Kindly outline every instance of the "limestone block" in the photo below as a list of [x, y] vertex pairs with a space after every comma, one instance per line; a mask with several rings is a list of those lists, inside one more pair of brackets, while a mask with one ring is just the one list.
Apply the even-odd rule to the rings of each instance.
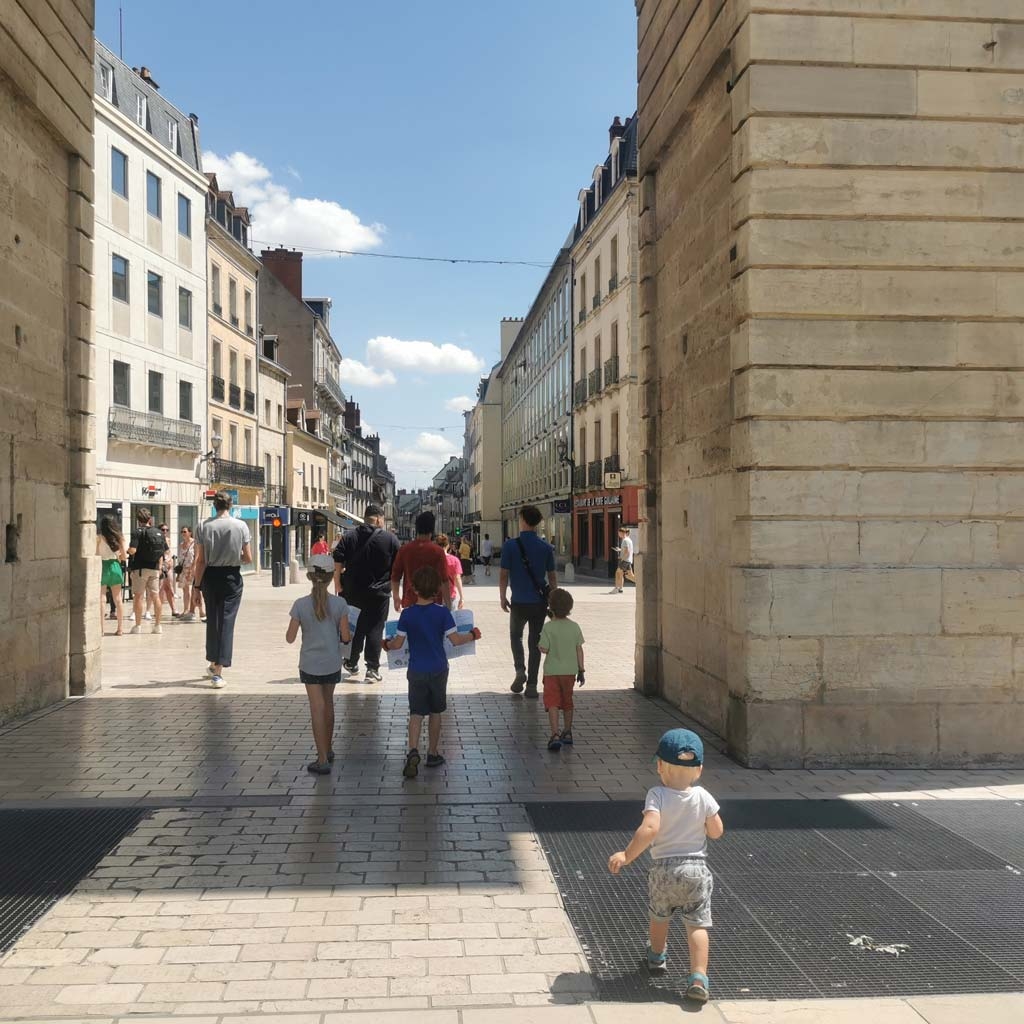
[[940, 569], [858, 569], [805, 568], [801, 569], [734, 569], [733, 592], [733, 626], [761, 636], [780, 636], [935, 634], [941, 631], [940, 621], [942, 590]]
[[929, 521], [876, 521], [861, 522], [860, 527], [859, 561], [865, 564], [897, 566], [902, 565], [939, 567], [953, 565], [973, 566], [999, 564], [997, 530], [997, 523], [955, 520]]
[[724, 681], [728, 678], [728, 631], [724, 624], [712, 620], [707, 617], [701, 617], [698, 627], [698, 655], [696, 667], [711, 677]]
[[925, 432], [925, 457], [921, 460], [923, 465], [951, 467], [1020, 467], [1024, 459], [1021, 443], [1021, 424], [1017, 421], [939, 421], [923, 424]]
[[788, 10], [822, 14], [875, 15], [886, 17], [900, 16], [910, 18], [923, 18], [1004, 19], [1008, 21], [1024, 22], [1018, 0], [755, 0], [758, 10]]
[[47, 483], [62, 483], [67, 479], [68, 465], [68, 452], [64, 446], [28, 437], [19, 440], [14, 449], [14, 470], [16, 478]]
[[939, 116], [953, 118], [987, 118], [1024, 119], [1024, 78], [1018, 74], [972, 74], [967, 72], [922, 70], [918, 72], [917, 93], [917, 113], [922, 116]]
[[956, 361], [958, 365], [1011, 367], [1024, 366], [1024, 323], [1000, 323], [964, 322], [956, 325]]
[[767, 167], [753, 170], [736, 182], [733, 198], [733, 226], [759, 214], [777, 215], [813, 213], [820, 216], [900, 216], [1003, 218], [1019, 216], [1019, 175], [995, 171], [972, 171], [829, 168], [784, 168]]
[[1014, 648], [1013, 661], [1014, 681], [1016, 693], [1016, 698], [1019, 703], [1024, 699], [1024, 637], [1014, 637]]
[[749, 31], [748, 57], [735, 68], [739, 72], [751, 62], [776, 61], [806, 63], [853, 63], [854, 28], [852, 19], [779, 14], [753, 14], [743, 25]]
[[943, 631], [948, 634], [1015, 634], [1020, 632], [1024, 605], [1024, 573], [1018, 568], [973, 570], [947, 569], [942, 572], [942, 619]]
[[1005, 372], [975, 369], [902, 371], [857, 369], [752, 368], [742, 373], [735, 381], [736, 417], [761, 416], [820, 417], [888, 416], [923, 417], [1020, 417], [1024, 411], [1024, 371]]
[[996, 303], [995, 314], [1001, 316], [1024, 317], [1024, 273], [1003, 273], [996, 276]]
[[935, 704], [891, 703], [869, 705], [809, 705], [804, 708], [805, 763], [809, 766], [836, 766], [875, 765], [908, 766], [934, 764], [938, 750], [938, 712]]
[[779, 118], [762, 116], [748, 120], [733, 139], [733, 176], [737, 177], [750, 167], [797, 164], [809, 166], [967, 168], [981, 170], [1016, 170], [1024, 167], [1024, 126], [1013, 124], [901, 120], [881, 121], [869, 118]]
[[733, 129], [737, 128], [751, 115], [779, 113], [888, 116], [911, 115], [917, 113], [915, 72], [909, 70], [823, 67], [818, 66], [754, 65], [745, 72], [732, 93]]
[[1024, 236], [1018, 223], [919, 221], [754, 219], [741, 227], [737, 234], [737, 271], [752, 266], [883, 266], [957, 268], [1015, 268], [1024, 265]]
[[822, 683], [821, 641], [817, 639], [798, 639], [774, 637], [741, 637], [734, 634], [729, 641], [728, 679], [730, 692], [747, 700], [761, 701], [810, 700], [817, 696]]
[[1006, 701], [1013, 699], [1013, 642], [1011, 637], [932, 637], [855, 638], [825, 638], [823, 659], [824, 701], [843, 703], [957, 702]]
[[1010, 522], [997, 523], [997, 547], [996, 560], [999, 564], [1010, 567], [1019, 567], [1024, 566], [1024, 522]]
[[976, 704], [968, 705], [950, 703], [939, 706], [939, 759], [942, 764], [966, 766], [1000, 764], [1019, 765], [1024, 754], [1024, 703], [988, 706]]
[[726, 735], [730, 753], [748, 767], [794, 768], [803, 767], [803, 705], [798, 702], [778, 702], [748, 703], [734, 696], [729, 699]]
[[[903, 467], [916, 465], [923, 460], [925, 449], [925, 424], [918, 422], [889, 420], [869, 421], [829, 422], [822, 420], [750, 420], [736, 425], [733, 432], [733, 464], [738, 467], [787, 467], [850, 468]], [[809, 409], [804, 415], [815, 415]], [[736, 391], [739, 398], [739, 377]]]
[[817, 520], [784, 521], [780, 520], [739, 520], [734, 525], [733, 557], [736, 564], [744, 566], [792, 566], [853, 565], [860, 562], [858, 523]]
[[991, 49], [984, 46], [992, 41], [992, 25], [982, 22], [963, 22], [857, 18], [852, 20], [854, 62], [860, 65], [872, 65], [985, 69], [992, 67], [995, 58]]
[[1018, 69], [1024, 68], [1024, 24], [1010, 24], [1003, 23], [993, 25], [993, 38], [997, 44], [993, 52], [995, 67]]

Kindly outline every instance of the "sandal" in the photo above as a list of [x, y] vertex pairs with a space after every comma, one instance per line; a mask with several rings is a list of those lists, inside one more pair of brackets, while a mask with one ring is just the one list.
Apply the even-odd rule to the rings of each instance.
[[307, 771], [313, 774], [320, 775], [329, 775], [331, 771], [331, 764], [314, 761], [307, 765]]
[[327, 759], [328, 763], [333, 763], [335, 760], [335, 753], [333, 749], [328, 752]]
[[685, 993], [685, 998], [698, 1003], [706, 1003], [709, 998], [709, 980], [706, 974], [699, 972], [692, 972], [687, 979], [687, 987]]

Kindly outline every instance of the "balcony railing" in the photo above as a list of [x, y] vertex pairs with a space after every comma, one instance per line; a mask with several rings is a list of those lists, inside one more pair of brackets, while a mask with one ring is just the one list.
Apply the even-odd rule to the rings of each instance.
[[320, 488], [318, 492], [318, 503], [322, 506], [327, 504], [326, 498], [326, 494], [324, 488]]
[[229, 404], [232, 408], [239, 409], [241, 408], [241, 389], [239, 385], [233, 384], [229, 384]]
[[597, 310], [601, 304], [602, 298], [600, 293], [596, 293], [593, 297], [592, 302], [592, 309]]
[[263, 488], [265, 484], [265, 471], [264, 467], [219, 458], [213, 461], [211, 472], [215, 480], [219, 483], [227, 483], [256, 488]]
[[330, 396], [337, 405], [340, 410], [344, 410], [345, 402], [345, 398], [339, 383], [324, 369], [322, 368], [318, 371], [316, 383], [320, 387]]
[[619, 382], [619, 358], [617, 355], [611, 357], [605, 362], [604, 367], [605, 387], [608, 387]]
[[590, 372], [588, 379], [588, 392], [591, 397], [599, 393], [602, 388], [602, 372], [600, 367]]
[[237, 315], [231, 315], [230, 320], [233, 327], [238, 328], [239, 326], [239, 319]]
[[583, 405], [587, 401], [588, 395], [587, 381], [584, 378], [574, 383], [574, 404], [577, 406]]
[[583, 323], [586, 318], [586, 309], [580, 308], [578, 315], [578, 323]]
[[223, 402], [225, 398], [225, 379], [214, 375], [211, 379], [211, 396], [213, 400]]
[[169, 418], [159, 414], [134, 410], [120, 406], [110, 406], [108, 414], [108, 438], [157, 447], [197, 453], [202, 451], [200, 425], [186, 421]]
[[588, 485], [592, 487], [599, 487], [603, 485], [603, 462], [599, 459], [587, 463], [587, 477]]
[[481, 472], [475, 472], [473, 479], [473, 485], [481, 483], [482, 474]]
[[220, 316], [222, 315], [222, 306], [218, 303], [212, 303], [212, 309], [215, 315]]
[[255, 414], [255, 407], [256, 397], [254, 392], [245, 389], [244, 394], [244, 409], [246, 413]]
[[247, 324], [245, 328], [245, 333], [250, 337], [254, 337], [254, 330], [252, 324]]
[[303, 486], [302, 491], [303, 498], [303, 502], [309, 504], [309, 496], [310, 490], [308, 486]]
[[344, 482], [341, 478], [329, 477], [329, 491], [332, 496], [339, 497], [344, 497], [346, 493], [346, 488]]
[[614, 275], [609, 278], [608, 286], [608, 290], [609, 294], [615, 291], [618, 286], [618, 275]]
[[619, 453], [614, 454], [609, 456], [604, 459], [604, 472], [607, 473], [621, 472]]
[[352, 490], [354, 486], [352, 476], [347, 476], [344, 480], [344, 485], [348, 490]]
[[584, 464], [574, 467], [573, 480], [574, 489], [581, 490], [587, 486], [587, 468]]
[[278, 484], [276, 485], [266, 485], [264, 493], [264, 501], [266, 505], [284, 505], [287, 501], [286, 490], [284, 485]]

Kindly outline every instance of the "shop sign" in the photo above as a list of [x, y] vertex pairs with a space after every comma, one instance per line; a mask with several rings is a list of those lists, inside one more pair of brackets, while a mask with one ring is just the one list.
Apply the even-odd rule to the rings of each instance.
[[585, 508], [592, 508], [615, 507], [621, 506], [622, 502], [621, 494], [609, 494], [596, 496], [578, 497], [574, 499], [576, 509]]
[[[236, 505], [233, 504], [229, 511], [230, 517], [242, 520], [259, 520], [259, 508], [255, 506]], [[218, 514], [214, 506], [210, 504], [209, 508], [210, 514], [210, 518], [215, 518]]]
[[279, 520], [279, 525], [284, 526], [290, 525], [290, 508], [283, 506], [268, 506], [260, 508], [260, 519], [263, 526], [273, 526], [276, 519]]
[[293, 520], [294, 524], [300, 526], [312, 524], [314, 514], [312, 509], [293, 509]]
[[553, 514], [569, 514], [571, 510], [570, 500], [566, 499], [557, 499], [552, 502], [552, 506]]

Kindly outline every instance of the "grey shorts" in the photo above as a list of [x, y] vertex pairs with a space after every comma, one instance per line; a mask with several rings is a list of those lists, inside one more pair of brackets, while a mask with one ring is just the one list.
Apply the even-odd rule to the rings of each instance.
[[655, 861], [649, 872], [649, 907], [651, 919], [659, 921], [669, 920], [677, 910], [686, 924], [695, 927], [712, 927], [711, 900], [713, 889], [713, 877], [703, 858], [670, 858]]
[[420, 672], [409, 669], [407, 673], [410, 714], [421, 716], [445, 713], [447, 706], [446, 697], [448, 678], [448, 671], [437, 673]]

